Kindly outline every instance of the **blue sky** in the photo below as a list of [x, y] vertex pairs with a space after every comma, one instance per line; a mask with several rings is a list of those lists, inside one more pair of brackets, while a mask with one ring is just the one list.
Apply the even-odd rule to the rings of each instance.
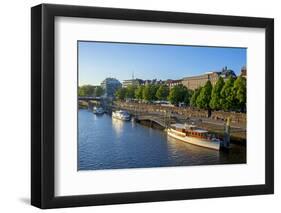
[[241, 67], [246, 65], [246, 48], [232, 48], [189, 46], [167, 45], [136, 44], [130, 43], [90, 42], [83, 41], [78, 41], [78, 63], [79, 85], [89, 84], [98, 85], [107, 77], [116, 77], [122, 84], [122, 80], [131, 79], [134, 72], [134, 78], [147, 79], [159, 79], [163, 80], [170, 79], [178, 79], [189, 76], [198, 75], [211, 71], [219, 71], [225, 66], [233, 70], [236, 74], [240, 74]]

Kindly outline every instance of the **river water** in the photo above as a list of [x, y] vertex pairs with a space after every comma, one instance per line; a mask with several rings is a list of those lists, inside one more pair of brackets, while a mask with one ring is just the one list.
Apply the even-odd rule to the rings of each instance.
[[231, 144], [231, 148], [229, 152], [225, 152], [213, 150], [196, 146], [168, 137], [164, 131], [159, 130], [147, 127], [132, 121], [123, 121], [112, 118], [109, 114], [99, 115], [95, 115], [90, 111], [80, 109], [78, 113], [78, 170], [118, 169], [127, 168], [142, 168], [157, 167], [180, 166], [202, 165], [229, 164], [246, 163], [246, 148], [243, 146]]

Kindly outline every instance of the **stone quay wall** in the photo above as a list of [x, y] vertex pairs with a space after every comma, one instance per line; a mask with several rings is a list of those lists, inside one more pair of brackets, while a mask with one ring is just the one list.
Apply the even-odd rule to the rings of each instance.
[[182, 115], [183, 118], [207, 118], [216, 121], [226, 121], [229, 116], [231, 119], [231, 123], [236, 124], [246, 124], [247, 120], [246, 119], [246, 113], [231, 112], [217, 111], [212, 111], [210, 117], [208, 117], [208, 111], [206, 110], [201, 110], [188, 107], [181, 107], [165, 106], [157, 104], [138, 103], [132, 102], [124, 102], [116, 101], [113, 106], [117, 109], [124, 109], [129, 111], [132, 113], [164, 113], [168, 112], [174, 115]]

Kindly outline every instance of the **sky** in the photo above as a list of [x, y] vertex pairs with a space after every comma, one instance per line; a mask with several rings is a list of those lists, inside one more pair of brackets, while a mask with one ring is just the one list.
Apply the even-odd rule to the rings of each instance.
[[185, 77], [197, 75], [212, 71], [219, 71], [226, 66], [234, 71], [239, 76], [242, 66], [246, 66], [246, 48], [216, 47], [194, 46], [151, 44], [119, 43], [107, 42], [78, 41], [78, 67], [79, 85], [91, 84], [92, 85], [99, 85], [107, 77], [112, 77], [116, 78], [122, 83], [123, 80], [132, 79], [132, 76], [145, 80], [148, 79], [154, 79], [163, 80], [172, 79], [176, 80]]

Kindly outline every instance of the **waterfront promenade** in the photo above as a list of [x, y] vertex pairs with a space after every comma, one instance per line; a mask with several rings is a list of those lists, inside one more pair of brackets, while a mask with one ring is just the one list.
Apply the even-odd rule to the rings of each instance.
[[244, 144], [246, 143], [246, 113], [220, 112], [212, 112], [211, 116], [208, 117], [208, 112], [203, 110], [198, 110], [189, 108], [179, 107], [164, 106], [153, 104], [149, 104], [129, 102], [114, 102], [113, 109], [121, 109], [129, 111], [136, 118], [141, 121], [150, 121], [145, 123], [151, 125], [151, 121], [152, 122], [156, 123], [164, 128], [168, 125], [172, 123], [195, 123], [199, 127], [204, 128], [211, 132], [216, 134], [222, 137], [224, 132], [225, 122], [228, 116], [231, 118], [231, 141]]
[[[128, 111], [137, 121], [147, 125], [162, 129], [166, 128], [168, 126], [173, 123], [189, 123], [193, 122], [199, 127], [206, 129], [211, 132], [216, 134], [221, 137], [223, 136], [226, 118], [231, 117], [231, 142], [245, 144], [246, 142], [247, 122], [245, 113], [228, 112], [218, 111], [213, 111], [209, 117], [207, 110], [202, 110], [194, 109], [186, 107], [165, 106], [157, 104], [140, 103], [132, 102], [118, 101], [114, 102], [106, 105], [107, 111], [123, 109]], [[84, 101], [79, 101], [79, 106], [82, 108], [91, 108], [93, 105], [98, 104], [104, 105], [106, 101], [100, 102], [100, 100], [91, 101], [91, 102], [83, 100]], [[89, 102], [91, 106], [87, 106]]]

